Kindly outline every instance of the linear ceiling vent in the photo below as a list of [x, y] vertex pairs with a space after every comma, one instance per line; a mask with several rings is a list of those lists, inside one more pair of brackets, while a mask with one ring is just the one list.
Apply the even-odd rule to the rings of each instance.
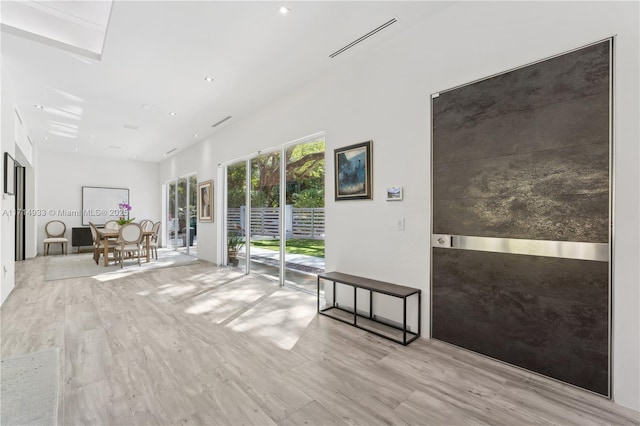
[[30, 145], [33, 146], [33, 143], [30, 137], [28, 136], [27, 135], [27, 140]]
[[228, 120], [232, 118], [232, 116], [228, 116], [223, 119], [212, 125], [211, 127], [214, 128], [220, 125]]
[[333, 58], [358, 44], [377, 33], [383, 30], [393, 24], [399, 21], [397, 18], [394, 18], [376, 28], [364, 35], [350, 43], [340, 49], [329, 55], [329, 58]]
[[23, 126], [23, 122], [21, 118], [20, 114], [19, 114], [17, 109], [14, 109], [16, 116], [21, 126], [22, 124]]
[[139, 128], [138, 126], [129, 124], [124, 124], [124, 128], [132, 130], [138, 130]]
[[172, 153], [178, 149], [176, 148], [174, 148], [168, 151], [164, 154], [166, 156]]

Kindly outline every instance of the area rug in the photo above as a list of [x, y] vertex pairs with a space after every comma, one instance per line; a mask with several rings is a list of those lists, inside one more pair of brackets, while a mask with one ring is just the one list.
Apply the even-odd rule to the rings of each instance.
[[45, 281], [57, 280], [81, 277], [93, 277], [100, 280], [103, 280], [133, 273], [137, 273], [160, 268], [179, 266], [198, 263], [198, 259], [172, 250], [158, 250], [158, 260], [153, 259], [147, 263], [145, 258], [141, 259], [141, 264], [139, 267], [136, 259], [128, 259], [124, 261], [122, 269], [119, 265], [114, 265], [113, 261], [105, 268], [102, 257], [98, 265], [94, 262], [92, 253], [80, 254], [71, 254], [64, 256], [60, 256], [50, 257], [46, 270]]
[[1, 361], [0, 425], [53, 425], [58, 424], [58, 402], [59, 386], [58, 382], [59, 366], [59, 352], [58, 348], [54, 348]]

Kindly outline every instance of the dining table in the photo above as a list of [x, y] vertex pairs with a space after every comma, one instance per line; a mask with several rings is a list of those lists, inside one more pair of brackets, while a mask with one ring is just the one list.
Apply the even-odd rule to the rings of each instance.
[[[101, 228], [97, 229], [98, 237], [103, 240], [104, 264], [105, 268], [109, 263], [108, 255], [110, 239], [117, 238], [119, 235], [119, 229], [107, 229]], [[154, 231], [150, 230], [142, 230], [142, 236], [145, 240], [146, 254], [146, 261], [150, 263], [150, 238], [154, 235]]]

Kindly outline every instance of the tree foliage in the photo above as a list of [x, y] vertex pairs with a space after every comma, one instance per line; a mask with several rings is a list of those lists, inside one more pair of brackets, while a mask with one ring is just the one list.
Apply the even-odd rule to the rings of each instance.
[[[285, 152], [286, 176], [287, 180], [286, 195], [286, 202], [297, 207], [324, 207], [324, 188], [325, 162], [324, 158], [325, 144], [323, 140], [297, 145], [289, 148]], [[251, 160], [251, 207], [279, 207], [280, 179], [280, 151], [272, 153], [263, 154]], [[239, 207], [245, 205], [246, 166], [244, 162], [228, 167], [227, 178], [228, 186], [227, 190], [229, 207]]]
[[245, 192], [246, 184], [246, 165], [244, 161], [227, 167], [227, 204], [229, 208], [236, 208], [246, 205], [246, 200]]

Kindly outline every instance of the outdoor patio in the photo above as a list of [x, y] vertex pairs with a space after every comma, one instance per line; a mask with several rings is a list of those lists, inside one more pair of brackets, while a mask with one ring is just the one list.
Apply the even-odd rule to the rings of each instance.
[[[325, 270], [325, 263], [324, 258], [300, 254], [293, 254], [287, 253], [285, 259], [285, 280], [286, 284], [304, 291], [315, 293], [317, 289], [316, 275]], [[251, 246], [250, 250], [251, 266], [251, 273], [272, 280], [279, 281], [279, 276], [280, 254], [276, 251]], [[244, 268], [246, 260], [246, 249], [244, 248], [239, 251], [239, 263], [238, 268]]]

